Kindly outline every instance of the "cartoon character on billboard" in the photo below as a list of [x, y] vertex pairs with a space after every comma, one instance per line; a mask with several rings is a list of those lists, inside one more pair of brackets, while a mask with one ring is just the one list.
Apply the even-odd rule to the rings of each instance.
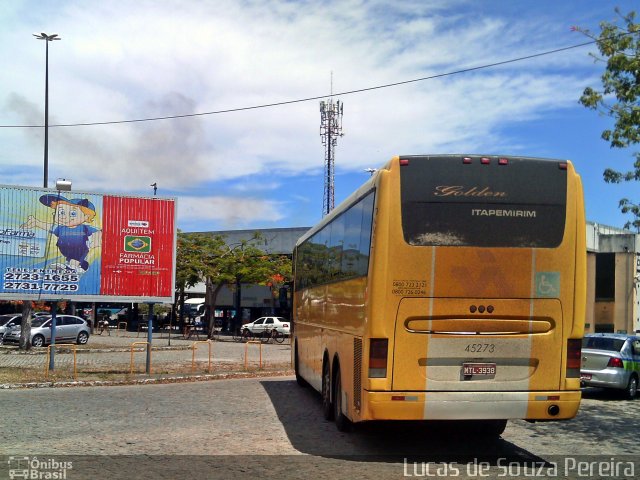
[[54, 210], [52, 223], [42, 221], [30, 215], [22, 228], [39, 228], [49, 232], [57, 237], [57, 246], [61, 254], [65, 257], [66, 263], [62, 265], [57, 264], [53, 267], [74, 270], [79, 273], [85, 272], [89, 267], [87, 257], [91, 248], [97, 248], [101, 247], [102, 231], [90, 224], [96, 216], [95, 207], [92, 202], [85, 198], [79, 199], [68, 199], [59, 195], [47, 194], [39, 198], [40, 203]]

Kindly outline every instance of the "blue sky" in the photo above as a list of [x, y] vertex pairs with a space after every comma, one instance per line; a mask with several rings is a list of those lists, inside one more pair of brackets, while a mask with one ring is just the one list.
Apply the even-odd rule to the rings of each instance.
[[[21, 125], [43, 125], [45, 44], [31, 36], [35, 32], [58, 33], [63, 40], [49, 44], [49, 125], [119, 121], [215, 111], [330, 95], [332, 74], [334, 94], [504, 61], [586, 42], [586, 38], [570, 28], [575, 25], [598, 31], [599, 20], [616, 20], [615, 5], [627, 13], [637, 2], [589, 0], [543, 1], [412, 0], [386, 1], [171, 0], [155, 1], [13, 1], [0, 2], [0, 126], [0, 153], [0, 184], [42, 187], [43, 128], [14, 127]], [[161, 121], [49, 128], [49, 179], [70, 178], [76, 191], [152, 195], [151, 183], [158, 182], [158, 195], [178, 198], [178, 227], [187, 231], [311, 226], [322, 217], [324, 151], [319, 134], [319, 99], [282, 106]], [[588, 55], [596, 50], [593, 45], [498, 67], [383, 89], [334, 97], [344, 102], [343, 137], [339, 139], [336, 154], [336, 204], [369, 178], [364, 169], [379, 167], [396, 154], [467, 153], [537, 156], [572, 160], [584, 181], [588, 220], [619, 227], [628, 220], [617, 208], [620, 197], [637, 200], [637, 184], [608, 185], [601, 179], [604, 168], [630, 169], [633, 150], [612, 150], [599, 135], [611, 122], [577, 103], [586, 86], [598, 86], [602, 67]]]

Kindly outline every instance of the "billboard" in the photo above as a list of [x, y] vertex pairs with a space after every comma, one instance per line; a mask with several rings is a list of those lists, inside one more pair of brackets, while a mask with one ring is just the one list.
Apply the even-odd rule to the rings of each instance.
[[23, 300], [53, 300], [139, 302], [159, 302], [172, 303], [175, 280], [175, 252], [176, 246], [175, 199], [158, 197], [138, 197], [9, 186], [0, 186], [0, 299]]

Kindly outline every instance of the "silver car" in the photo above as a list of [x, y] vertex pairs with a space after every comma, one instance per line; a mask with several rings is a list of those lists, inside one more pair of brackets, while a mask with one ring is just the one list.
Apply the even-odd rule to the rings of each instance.
[[15, 314], [4, 314], [0, 315], [0, 336], [4, 334], [5, 332], [9, 330], [14, 326], [20, 326], [21, 322], [22, 315], [14, 313]]
[[12, 313], [14, 314], [6, 314], [0, 315], [0, 344], [2, 344], [4, 340], [4, 335], [15, 326], [20, 326], [21, 322], [22, 314]]
[[588, 334], [583, 338], [581, 372], [581, 382], [583, 386], [616, 389], [622, 391], [627, 399], [633, 399], [637, 394], [640, 375], [640, 335], [601, 333], [599, 334]]
[[[71, 315], [56, 315], [56, 343], [69, 343], [86, 344], [90, 335], [90, 330], [85, 320], [79, 317]], [[31, 344], [35, 347], [41, 347], [51, 342], [51, 316], [44, 316], [42, 317], [34, 318], [31, 323]], [[20, 326], [18, 325], [5, 334], [4, 339], [4, 343], [19, 343], [20, 339]]]

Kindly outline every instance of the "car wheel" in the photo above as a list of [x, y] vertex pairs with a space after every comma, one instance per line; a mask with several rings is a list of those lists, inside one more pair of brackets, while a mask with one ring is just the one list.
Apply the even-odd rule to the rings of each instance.
[[632, 376], [629, 380], [629, 382], [625, 392], [625, 397], [629, 400], [633, 400], [635, 397], [637, 393], [638, 387], [638, 380], [636, 376]]
[[342, 401], [341, 378], [339, 366], [336, 372], [334, 382], [334, 393], [333, 397], [334, 415], [336, 425], [339, 431], [344, 432], [350, 431], [352, 427], [352, 423], [342, 411]]
[[323, 415], [326, 420], [333, 420], [333, 416], [334, 412], [332, 403], [331, 398], [331, 380], [330, 373], [329, 364], [328, 360], [324, 362], [322, 380], [322, 405]]
[[33, 347], [43, 347], [45, 342], [45, 340], [43, 336], [41, 335], [35, 335], [32, 340], [32, 342], [31, 342]]
[[83, 345], [87, 343], [88, 341], [89, 335], [85, 332], [83, 331], [79, 333], [77, 339], [77, 344]]

